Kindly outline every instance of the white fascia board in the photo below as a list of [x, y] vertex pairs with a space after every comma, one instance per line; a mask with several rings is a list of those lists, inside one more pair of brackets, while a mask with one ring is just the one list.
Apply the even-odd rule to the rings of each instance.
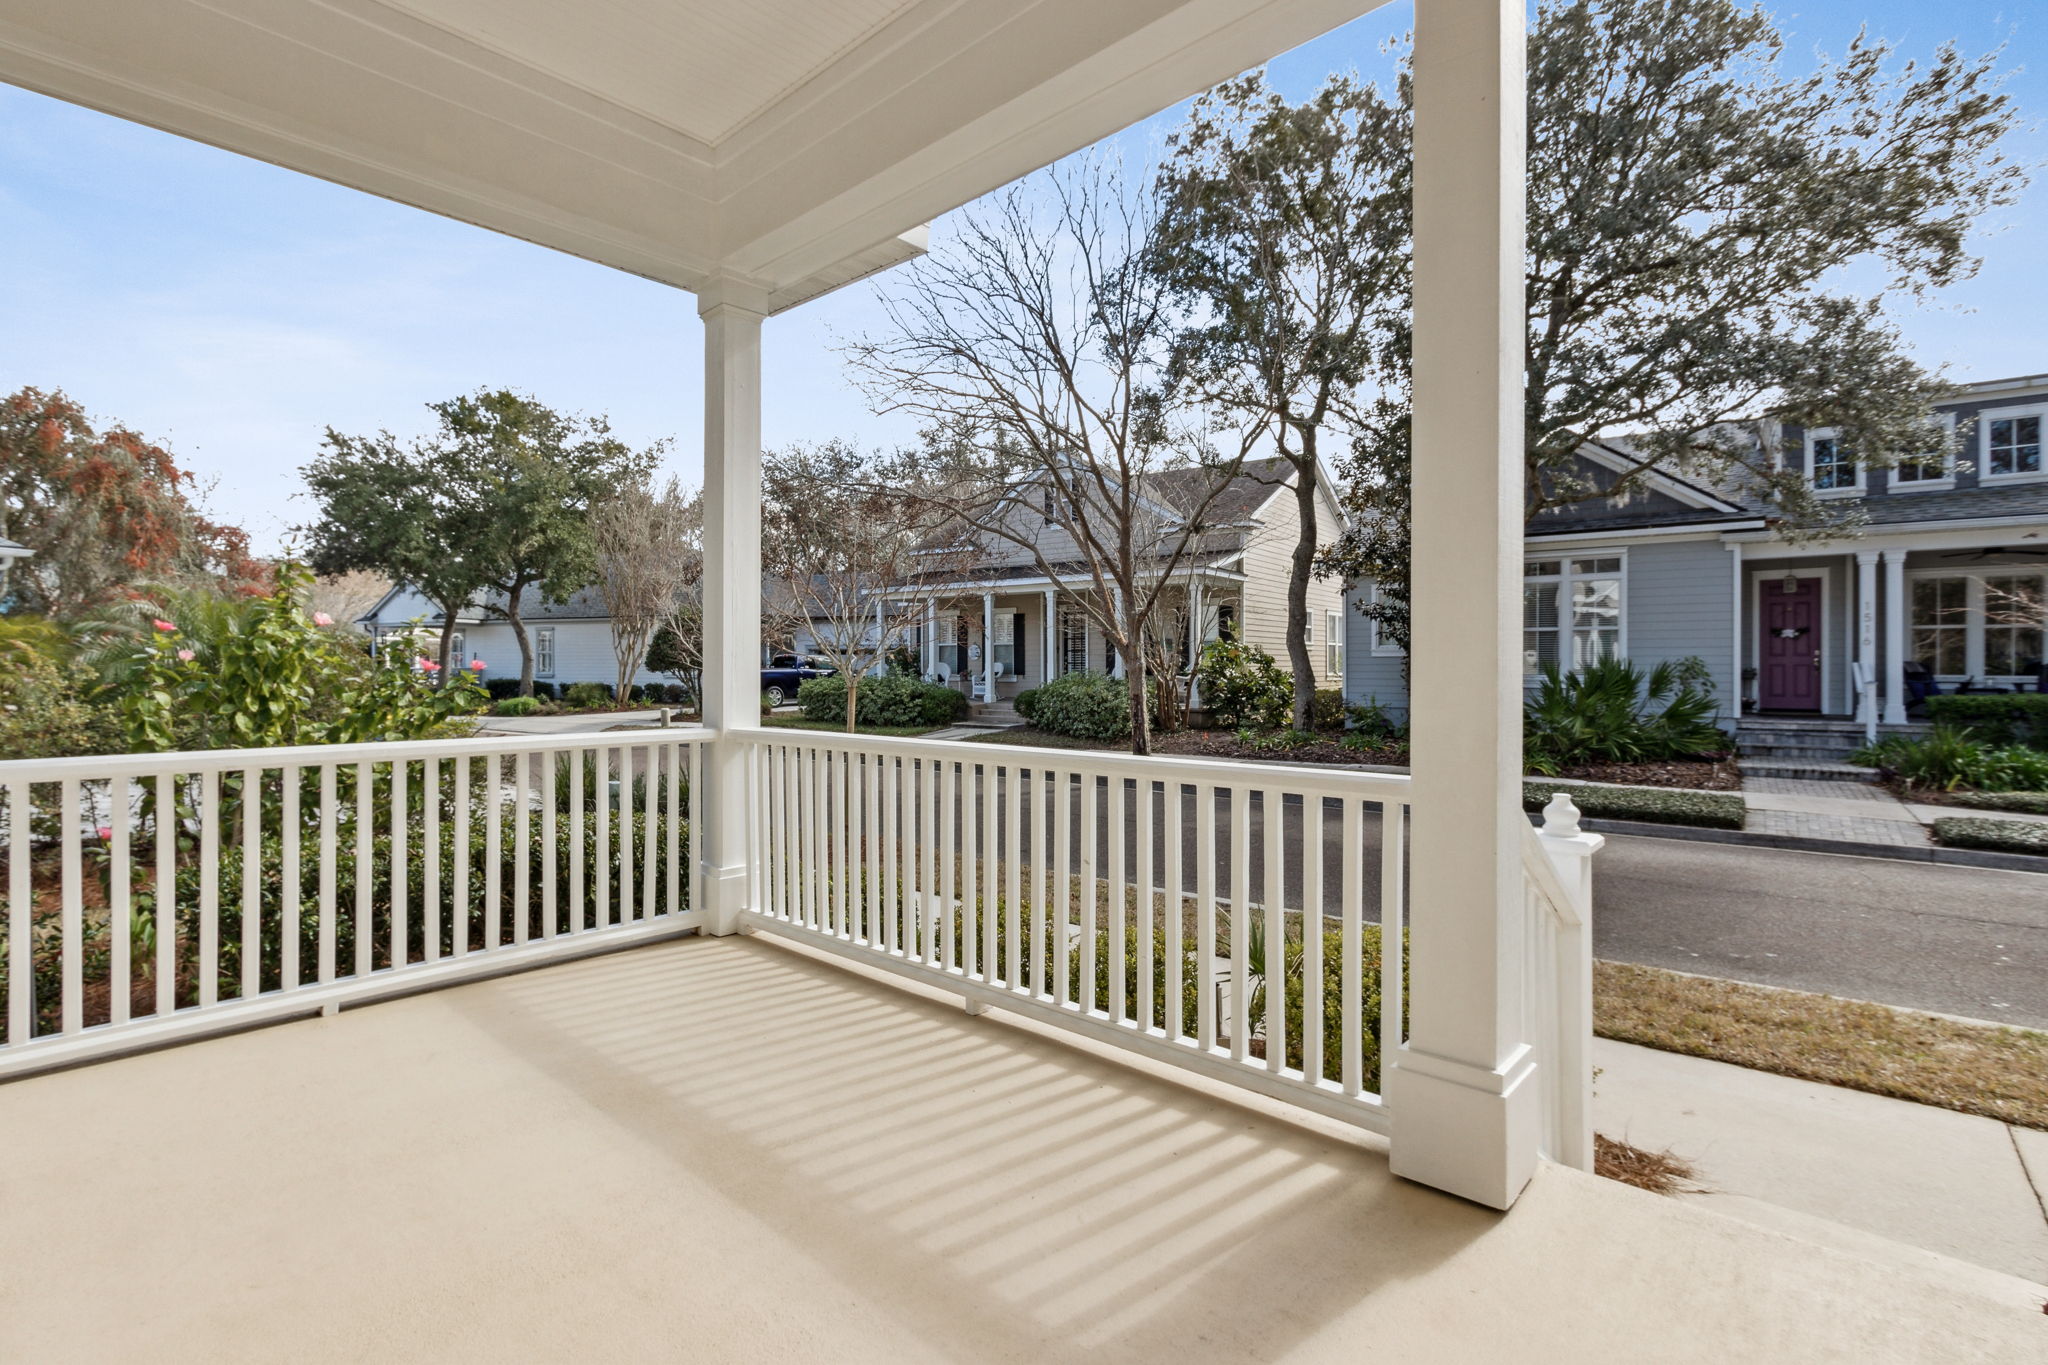
[[[1652, 468], [1640, 471], [1636, 476], [1654, 490], [1702, 510], [1736, 513], [1746, 510], [1739, 505]], [[1607, 442], [1589, 439], [1583, 441], [1577, 452], [1619, 474], [1635, 470], [1636, 464], [1632, 457]]]
[[1786, 558], [1848, 554], [1860, 549], [1965, 549], [2012, 545], [2048, 549], [2048, 522], [2039, 516], [1980, 519], [1965, 523], [1933, 522], [1865, 529], [1856, 536], [1805, 544], [1789, 544], [1772, 535], [1733, 535], [1723, 538], [1748, 558]]
[[1761, 517], [1735, 521], [1681, 524], [1669, 527], [1621, 529], [1595, 532], [1574, 531], [1543, 534], [1531, 533], [1524, 537], [1527, 542], [1541, 544], [1548, 548], [1566, 547], [1578, 543], [1608, 543], [1641, 540], [1653, 540], [1663, 543], [1693, 539], [1725, 539], [1731, 533], [1764, 527]]

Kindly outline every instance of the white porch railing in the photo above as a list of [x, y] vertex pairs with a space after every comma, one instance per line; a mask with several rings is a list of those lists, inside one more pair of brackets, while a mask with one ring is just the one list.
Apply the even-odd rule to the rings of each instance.
[[1528, 829], [1523, 848], [1527, 911], [1524, 992], [1526, 1035], [1536, 1052], [1537, 1074], [1543, 1088], [1543, 1154], [1554, 1160], [1590, 1172], [1594, 1166], [1591, 1041], [1593, 1025], [1591, 856], [1605, 843], [1602, 837], [1580, 831], [1578, 810], [1564, 793], [1557, 793], [1545, 809], [1542, 827]]
[[1289, 767], [806, 733], [748, 735], [754, 836], [750, 925], [960, 993], [972, 1010], [992, 1003], [1370, 1128], [1385, 1127], [1380, 1066], [1401, 1044], [1404, 962], [1406, 777]]
[[688, 807], [710, 730], [671, 730], [0, 762], [7, 928], [0, 954], [0, 1076], [112, 1052], [682, 932], [700, 922], [699, 836]]

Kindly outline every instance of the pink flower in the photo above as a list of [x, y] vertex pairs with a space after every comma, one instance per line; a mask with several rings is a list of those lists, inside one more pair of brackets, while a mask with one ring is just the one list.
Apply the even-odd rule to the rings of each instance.
[[190, 649], [181, 649], [177, 651], [177, 657], [180, 661], [189, 662], [195, 658], [195, 652]]
[[101, 840], [109, 840], [113, 832], [111, 825], [99, 825], [96, 829], [96, 833]]
[[483, 672], [486, 668], [485, 661], [479, 658], [473, 658], [468, 665], [470, 669], [477, 672]]
[[319, 627], [327, 627], [333, 625], [333, 618], [328, 613], [315, 611], [312, 616], [313, 623]]
[[176, 625], [172, 622], [158, 618], [153, 620], [153, 625], [156, 630], [160, 632], [173, 632], [177, 629]]
[[435, 673], [439, 672], [441, 667], [439, 663], [431, 660], [422, 659], [419, 664], [423, 670], [429, 673]]

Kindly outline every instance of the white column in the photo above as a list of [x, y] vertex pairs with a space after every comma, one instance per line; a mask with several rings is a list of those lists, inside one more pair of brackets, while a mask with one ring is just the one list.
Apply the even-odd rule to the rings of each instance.
[[1726, 717], [1731, 728], [1739, 724], [1746, 699], [1746, 685], [1743, 680], [1745, 650], [1744, 611], [1744, 582], [1742, 548], [1741, 543], [1725, 542], [1723, 547], [1730, 553], [1731, 571], [1732, 659], [1730, 682], [1732, 700], [1727, 706]]
[[[1188, 606], [1190, 650], [1193, 656], [1190, 664], [1198, 664], [1203, 646], [1206, 642], [1206, 629], [1202, 585], [1200, 577], [1190, 577], [1188, 591]], [[1199, 708], [1201, 704], [1199, 684], [1190, 687], [1189, 697], [1191, 708]]]
[[1856, 555], [1858, 569], [1857, 590], [1857, 654], [1863, 685], [1856, 700], [1856, 714], [1859, 722], [1874, 728], [1877, 711], [1877, 576], [1878, 552], [1874, 550], [1859, 550]]
[[1526, 146], [1523, 0], [1430, 0], [1416, 6], [1414, 42], [1413, 447], [1411, 721], [1414, 733], [1410, 1035], [1387, 1080], [1393, 1172], [1491, 1207], [1509, 1207], [1534, 1172], [1542, 1103], [1521, 1016], [1524, 818], [1520, 809], [1521, 737], [1520, 585], [1523, 537], [1524, 206]]
[[983, 609], [982, 661], [983, 683], [982, 696], [984, 703], [993, 703], [995, 698], [994, 613], [994, 592], [984, 592], [983, 597]]
[[1049, 586], [1044, 591], [1044, 616], [1042, 633], [1044, 638], [1042, 673], [1043, 680], [1049, 682], [1057, 676], [1055, 653], [1057, 634], [1057, 589]]
[[706, 932], [719, 935], [735, 933], [747, 890], [748, 801], [741, 735], [759, 727], [761, 648], [761, 329], [766, 310], [764, 293], [737, 280], [712, 281], [697, 297], [704, 324], [704, 722], [724, 735], [710, 746], [705, 777], [709, 790], [694, 808], [708, 812], [703, 848]]
[[[1112, 609], [1113, 617], [1119, 629], [1123, 627], [1123, 610], [1124, 606], [1121, 588], [1112, 586]], [[1120, 650], [1117, 655], [1114, 668], [1110, 669], [1110, 676], [1121, 679], [1126, 675], [1127, 660], [1124, 656], [1124, 651]], [[1105, 651], [1111, 647], [1105, 636]]]
[[1883, 550], [1884, 576], [1884, 700], [1883, 721], [1887, 724], [1903, 724], [1907, 722], [1904, 670], [1906, 647], [1906, 603], [1904, 567], [1907, 552], [1903, 549]]
[[925, 605], [920, 653], [920, 676], [931, 676], [935, 670], [935, 646], [937, 611], [935, 599], [928, 599]]

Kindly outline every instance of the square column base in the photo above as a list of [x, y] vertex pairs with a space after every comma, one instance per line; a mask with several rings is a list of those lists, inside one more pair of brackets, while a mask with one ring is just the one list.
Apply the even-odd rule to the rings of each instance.
[[712, 936], [728, 936], [740, 932], [739, 916], [746, 908], [748, 877], [744, 864], [721, 868], [706, 863], [703, 870], [703, 886], [705, 918], [700, 932]]
[[1539, 1152], [1542, 1117], [1539, 1083], [1531, 1053], [1525, 1048], [1501, 1071], [1487, 1072], [1404, 1048], [1386, 1079], [1386, 1100], [1391, 1118], [1390, 1165], [1393, 1174], [1495, 1209], [1507, 1210], [1532, 1177]]

